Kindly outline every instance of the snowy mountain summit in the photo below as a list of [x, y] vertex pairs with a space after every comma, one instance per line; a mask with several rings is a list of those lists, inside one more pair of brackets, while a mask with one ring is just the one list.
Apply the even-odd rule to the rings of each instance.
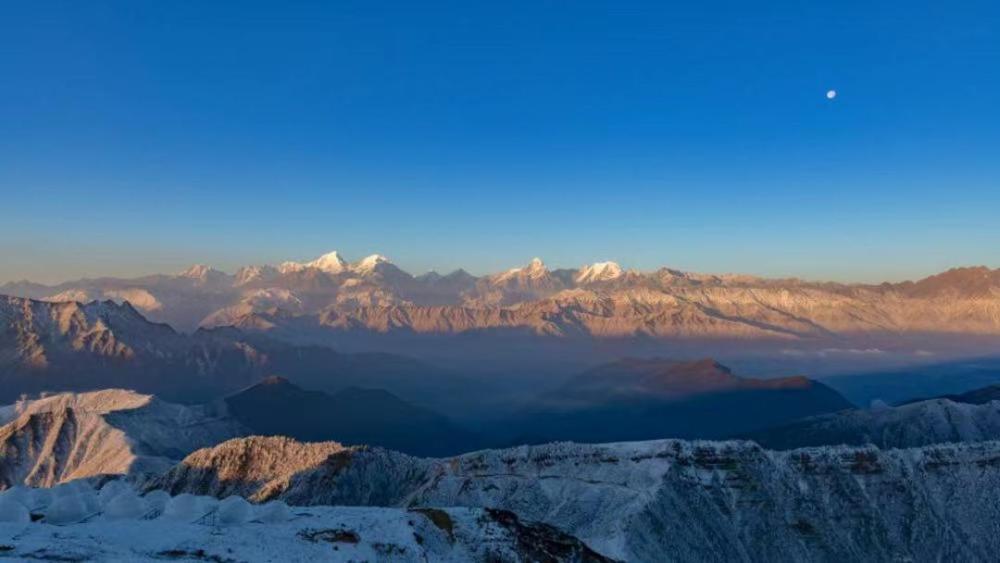
[[332, 251], [317, 258], [309, 262], [303, 263], [290, 261], [282, 263], [277, 270], [282, 273], [298, 272], [310, 269], [314, 269], [331, 274], [338, 274], [347, 270], [349, 266], [348, 262], [339, 255], [338, 251]]
[[391, 262], [386, 257], [379, 254], [374, 254], [364, 258], [355, 265], [353, 269], [358, 272], [373, 272], [380, 264], [387, 264]]
[[574, 278], [576, 282], [581, 284], [594, 282], [607, 281], [620, 278], [624, 272], [620, 265], [612, 261], [607, 261], [603, 262], [598, 262], [581, 268]]
[[337, 251], [333, 251], [319, 257], [305, 265], [311, 267], [330, 273], [339, 273], [343, 271], [347, 268], [347, 262], [341, 257]]

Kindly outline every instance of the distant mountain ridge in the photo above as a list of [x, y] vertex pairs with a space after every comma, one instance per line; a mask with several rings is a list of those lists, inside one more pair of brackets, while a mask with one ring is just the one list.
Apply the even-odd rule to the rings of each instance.
[[[375, 443], [414, 453], [441, 455], [472, 447], [476, 441], [437, 413], [460, 418], [494, 405], [500, 412], [476, 414], [507, 430], [533, 427], [547, 430], [539, 435], [511, 434], [507, 439], [573, 439], [591, 441], [672, 437], [715, 437], [752, 429], [752, 424], [764, 425], [850, 406], [845, 400], [821, 384], [802, 377], [763, 380], [737, 377], [715, 361], [623, 360], [587, 372], [552, 392], [544, 374], [510, 383], [485, 377], [468, 377], [392, 354], [343, 354], [326, 347], [292, 345], [244, 328], [225, 327], [185, 334], [147, 320], [131, 306], [111, 302], [55, 303], [7, 297], [0, 306], [0, 400], [14, 401], [21, 395], [52, 391], [83, 391], [110, 387], [134, 389], [184, 403], [204, 402], [229, 395], [232, 405], [255, 405], [241, 410], [251, 419], [255, 410], [270, 413], [288, 412], [296, 415], [250, 425], [266, 433], [279, 433], [312, 440], [336, 439], [350, 443]], [[522, 380], [532, 388], [498, 401], [497, 391]], [[723, 407], [731, 410], [728, 427], [706, 412]], [[533, 397], [542, 412], [517, 411], [518, 404]], [[336, 433], [312, 433], [304, 420], [314, 420], [314, 427], [337, 429]], [[257, 385], [263, 377], [283, 373], [291, 382], [272, 377], [273, 385]], [[617, 412], [630, 423], [610, 424]], [[582, 424], [578, 433], [570, 432], [570, 419]], [[495, 431], [491, 443], [507, 443]], [[350, 426], [359, 420], [368, 421], [359, 429]], [[307, 393], [291, 383], [315, 390]], [[393, 427], [391, 435], [379, 432]]]
[[738, 378], [731, 369], [710, 358], [691, 361], [680, 361], [656, 358], [647, 359], [627, 358], [622, 360], [595, 368], [573, 379], [558, 389], [546, 394], [549, 402], [605, 402], [635, 398], [673, 400], [681, 400], [694, 395], [748, 390], [808, 389], [816, 384], [804, 376], [763, 379]]
[[994, 401], [1000, 401], [1000, 384], [997, 384], [956, 394], [948, 394], [929, 399], [917, 399], [906, 401], [905, 404], [935, 399], [945, 399], [957, 403], [962, 403], [976, 405], [980, 405], [990, 403]]
[[387, 354], [343, 354], [322, 346], [297, 346], [229, 328], [196, 331], [193, 335], [176, 332], [169, 325], [151, 322], [128, 303], [120, 305], [110, 301], [86, 303], [68, 302], [56, 303], [0, 296], [0, 401], [14, 401], [21, 395], [52, 391], [81, 391], [113, 387], [133, 389], [183, 402], [201, 402], [243, 389], [274, 373], [292, 373], [296, 381], [312, 388], [335, 391], [350, 387], [384, 388], [409, 400], [446, 401], [472, 386], [465, 378], [402, 356]]
[[839, 394], [823, 384], [801, 376], [765, 379], [742, 378], [735, 375], [726, 367], [711, 359], [695, 361], [675, 361], [659, 359], [628, 359], [597, 367], [572, 378], [560, 387], [543, 394], [515, 419], [521, 431], [515, 438], [516, 443], [538, 443], [562, 440], [597, 442], [667, 438], [720, 438], [792, 421], [803, 417], [847, 409], [853, 406]]
[[649, 273], [627, 270], [613, 262], [599, 262], [576, 269], [551, 270], [540, 260], [496, 274], [477, 277], [460, 270], [448, 275], [431, 273], [413, 277], [379, 254], [351, 263], [334, 251], [311, 261], [244, 267], [232, 275], [198, 265], [178, 275], [160, 275], [131, 279], [102, 278], [45, 286], [28, 282], [0, 285], [0, 293], [58, 301], [107, 299], [130, 302], [152, 318], [187, 331], [199, 326], [271, 324], [276, 310], [306, 316], [316, 329], [343, 331], [441, 333], [510, 330], [548, 336], [775, 339], [780, 340], [819, 339], [845, 335], [929, 333], [1000, 335], [1000, 271], [982, 267], [958, 268], [914, 282], [875, 285], [808, 282], [792, 279], [767, 279], [742, 275], [706, 275], [663, 268]]
[[741, 435], [772, 449], [784, 449], [828, 445], [859, 445], [874, 444], [882, 448], [905, 448], [952, 442], [972, 442], [1000, 440], [1000, 385], [994, 385], [960, 394], [909, 401], [897, 406], [878, 404], [866, 409], [851, 409], [838, 412], [809, 417], [786, 424]]
[[256, 435], [285, 436], [309, 442], [335, 441], [347, 444], [372, 444], [415, 455], [439, 456], [472, 450], [477, 442], [469, 433], [438, 413], [413, 405], [384, 390], [352, 387], [330, 394], [319, 391], [306, 391], [283, 378], [272, 376], [253, 386], [225, 398], [226, 411]]

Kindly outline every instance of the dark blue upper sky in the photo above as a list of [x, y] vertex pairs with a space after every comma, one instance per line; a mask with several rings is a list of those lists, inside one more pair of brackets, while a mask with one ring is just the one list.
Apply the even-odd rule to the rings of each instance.
[[198, 261], [229, 269], [239, 264], [309, 258], [335, 248], [351, 258], [379, 251], [411, 271], [465, 267], [477, 272], [499, 270], [540, 256], [556, 267], [608, 259], [642, 269], [666, 265], [684, 269], [863, 280], [910, 278], [954, 265], [1000, 263], [1000, 4], [989, 1], [791, 2], [531, 2], [4, 2], [0, 8], [0, 184], [4, 205], [0, 229], [0, 280], [26, 277], [49, 281], [83, 275], [167, 272]]

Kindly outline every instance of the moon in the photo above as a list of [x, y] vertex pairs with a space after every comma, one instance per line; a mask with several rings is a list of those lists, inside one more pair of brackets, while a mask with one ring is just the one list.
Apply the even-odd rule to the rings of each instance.
[[836, 98], [837, 94], [837, 91], [831, 89], [826, 92], [826, 97], [828, 100], [832, 100]]

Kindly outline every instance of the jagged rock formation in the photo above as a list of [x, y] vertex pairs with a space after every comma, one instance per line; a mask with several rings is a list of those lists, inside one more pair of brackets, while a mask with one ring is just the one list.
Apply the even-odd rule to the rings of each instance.
[[21, 485], [48, 487], [73, 480], [102, 476], [160, 473], [194, 450], [247, 432], [237, 422], [206, 407], [187, 407], [164, 402], [151, 396], [120, 390], [106, 390], [92, 393], [65, 394], [33, 401], [25, 401], [0, 410], [0, 489]]
[[[911, 560], [989, 560], [1000, 544], [994, 530], [1000, 493], [1000, 443], [955, 444], [900, 450], [881, 450], [875, 447], [823, 447], [773, 453], [751, 442], [690, 442], [665, 440], [598, 445], [562, 443], [477, 452], [441, 461], [387, 461], [392, 454], [376, 449], [346, 460], [339, 451], [313, 469], [304, 469], [277, 490], [260, 486], [247, 492], [270, 491], [268, 498], [282, 498], [294, 504], [384, 504], [414, 507], [487, 506], [513, 511], [523, 519], [541, 521], [579, 538], [604, 556], [633, 561], [690, 560], [694, 561]], [[159, 484], [175, 492], [213, 492], [200, 473], [189, 480], [180, 468]], [[373, 497], [366, 487], [376, 473], [385, 481], [398, 484], [393, 495]], [[226, 456], [198, 453], [199, 460], [216, 459], [215, 471], [224, 472]]]

